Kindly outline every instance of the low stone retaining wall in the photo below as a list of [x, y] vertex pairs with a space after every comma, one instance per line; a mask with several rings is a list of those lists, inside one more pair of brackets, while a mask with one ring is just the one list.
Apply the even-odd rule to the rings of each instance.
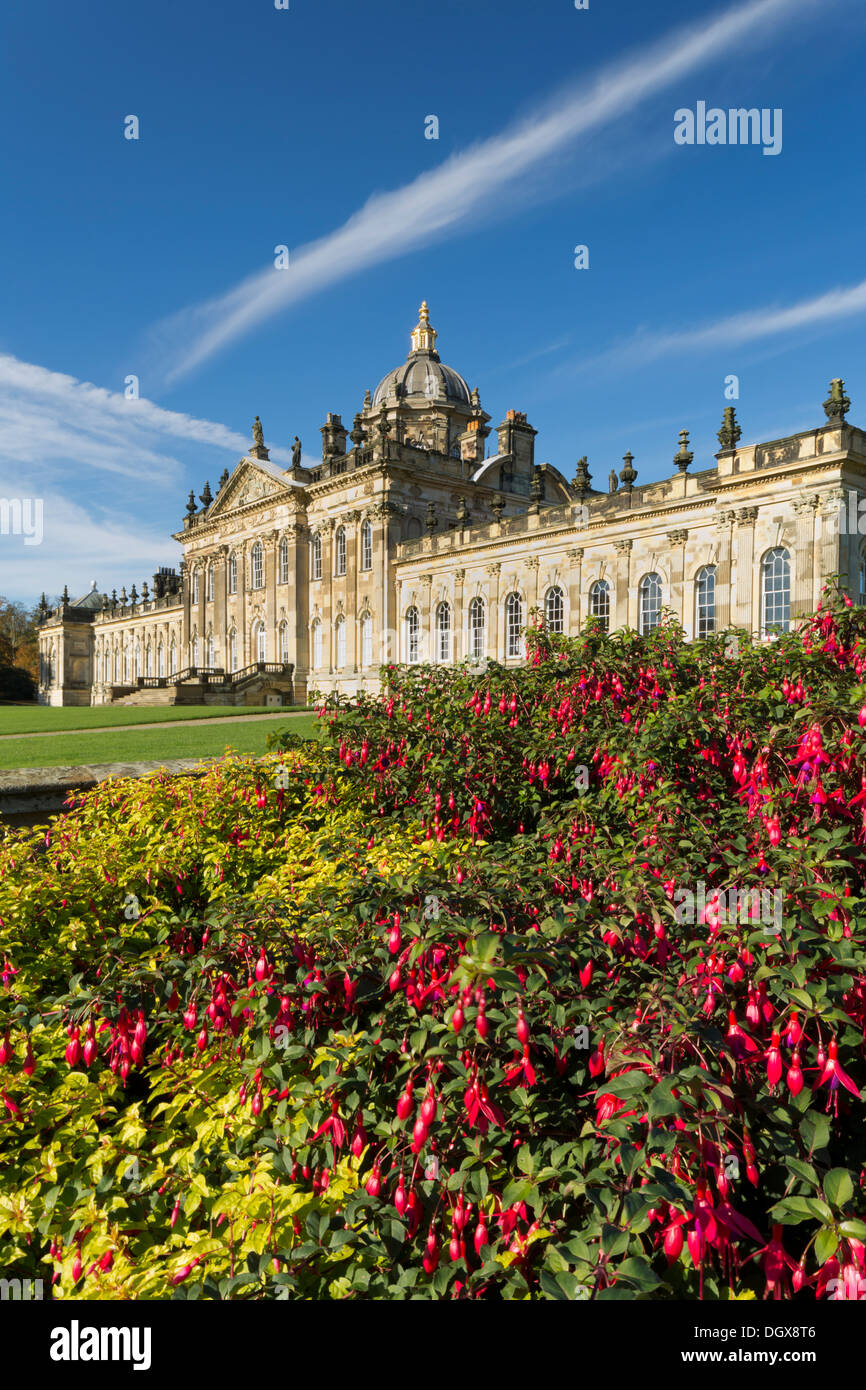
[[40, 768], [25, 768], [0, 771], [0, 816], [6, 825], [19, 825], [37, 823], [42, 815], [52, 815], [62, 810], [67, 796], [72, 792], [86, 790], [110, 778], [130, 778], [147, 776], [160, 770], [173, 774], [201, 775], [203, 771], [202, 759], [176, 759], [167, 761], [149, 761]]

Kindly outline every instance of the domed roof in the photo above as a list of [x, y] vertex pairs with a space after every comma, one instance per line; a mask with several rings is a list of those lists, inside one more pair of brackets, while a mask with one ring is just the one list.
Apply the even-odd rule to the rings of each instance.
[[468, 406], [471, 402], [470, 391], [466, 382], [458, 372], [441, 362], [435, 347], [437, 332], [430, 326], [428, 307], [425, 300], [421, 307], [418, 325], [412, 334], [412, 348], [406, 362], [388, 373], [377, 386], [371, 403], [375, 407], [396, 391], [401, 396], [420, 396], [432, 400], [442, 399]]

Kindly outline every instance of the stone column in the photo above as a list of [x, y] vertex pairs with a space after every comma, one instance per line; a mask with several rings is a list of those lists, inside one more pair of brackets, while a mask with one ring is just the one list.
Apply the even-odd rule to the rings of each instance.
[[286, 538], [288, 542], [288, 585], [291, 601], [286, 607], [288, 660], [294, 665], [293, 680], [293, 698], [296, 703], [306, 703], [310, 662], [309, 639], [309, 532], [305, 522], [305, 513], [296, 513], [289, 521], [286, 531]]
[[814, 575], [816, 554], [815, 543], [815, 518], [819, 500], [817, 494], [800, 496], [794, 500], [795, 524], [795, 541], [792, 562], [792, 589], [791, 612], [792, 620], [800, 618], [811, 612], [813, 607]]
[[500, 611], [499, 594], [501, 567], [499, 561], [485, 567], [485, 572], [490, 578], [488, 606], [488, 656], [495, 661], [502, 661], [503, 657], [500, 653]]
[[568, 599], [569, 607], [568, 634], [574, 637], [580, 630], [582, 617], [581, 610], [582, 576], [582, 560], [584, 553], [583, 548], [570, 548], [566, 554], [570, 562], [568, 573]]
[[538, 605], [539, 597], [539, 556], [530, 556], [524, 562], [530, 572], [527, 584], [526, 622], [529, 626], [529, 610]]
[[464, 584], [466, 573], [465, 568], [458, 568], [455, 572], [454, 603], [454, 635], [453, 658], [455, 664], [468, 655], [468, 644], [467, 635], [464, 629]]
[[199, 602], [196, 620], [198, 635], [198, 664], [202, 667], [207, 667], [207, 615], [208, 611], [207, 588], [207, 570], [209, 559], [199, 560], [198, 566], [199, 580]]
[[391, 577], [392, 571], [392, 534], [396, 510], [395, 505], [386, 498], [381, 504], [379, 511], [381, 522], [381, 595], [380, 606], [381, 610], [380, 663], [386, 664], [399, 659], [398, 654], [394, 652], [391, 636], [395, 629], [394, 598], [394, 590]]
[[346, 662], [347, 672], [351, 667], [353, 674], [358, 675], [359, 665], [359, 640], [358, 617], [359, 610], [360, 526], [361, 514], [357, 511], [350, 511], [342, 518], [346, 531], [346, 569], [347, 617], [346, 635], [347, 639]]
[[328, 646], [328, 673], [333, 676], [335, 669], [335, 642], [336, 638], [334, 616], [334, 569], [335, 565], [334, 552], [335, 520], [332, 516], [322, 526], [320, 532], [323, 539], [322, 550], [322, 573], [327, 585], [326, 589], [327, 601], [322, 605], [324, 610], [323, 619], [327, 624]]
[[756, 616], [753, 611], [754, 577], [754, 526], [758, 513], [757, 507], [749, 507], [738, 510], [736, 608], [733, 617], [735, 626], [741, 627], [750, 632], [760, 629], [761, 619], [760, 611]]
[[[840, 518], [844, 506], [845, 526], [846, 531], [850, 529], [846, 491], [839, 486], [821, 495], [821, 510], [820, 551], [816, 550], [816, 560], [820, 554], [820, 561], [815, 566], [815, 606], [822, 585], [830, 574], [839, 572], [842, 567], [842, 548], [844, 539], [840, 532]], [[859, 602], [859, 578], [856, 572], [852, 578], [854, 586], [851, 595], [855, 602]], [[856, 557], [856, 546], [859, 536], [855, 536], [853, 549]]]
[[218, 549], [215, 560], [213, 620], [217, 665], [224, 667], [228, 673], [229, 667], [228, 628], [227, 567], [228, 545], [223, 544]]
[[726, 510], [718, 513], [716, 520], [718, 532], [718, 557], [716, 575], [716, 631], [723, 631], [731, 625], [732, 617], [732, 594], [731, 590], [732, 578], [732, 527], [735, 517], [734, 511]]
[[631, 538], [614, 542], [618, 558], [616, 566], [616, 578], [614, 596], [614, 610], [611, 615], [610, 628], [612, 630], [630, 625], [637, 627], [636, 615], [631, 612], [632, 607], [630, 589], [630, 559], [633, 543]]
[[239, 639], [239, 654], [240, 668], [244, 668], [251, 663], [250, 644], [247, 613], [247, 541], [240, 541], [236, 547], [237, 571], [236, 620]]
[[[188, 655], [190, 648], [192, 621], [192, 572], [188, 561], [184, 558], [180, 563], [179, 570], [181, 581], [181, 589], [183, 601], [182, 630], [181, 640], [178, 652], [178, 670], [189, 664]], [[112, 670], [112, 681], [115, 676]]]
[[263, 618], [266, 630], [269, 634], [266, 648], [268, 660], [279, 660], [279, 648], [277, 628], [277, 613], [276, 590], [278, 531], [274, 528], [263, 542], [264, 584], [264, 613]]
[[671, 550], [671, 581], [670, 606], [689, 636], [694, 637], [694, 614], [687, 615], [686, 608], [685, 559], [685, 548], [689, 531], [682, 529], [666, 533]]
[[432, 588], [432, 574], [428, 573], [418, 576], [422, 587], [422, 592], [420, 609], [421, 639], [421, 661], [433, 662], [435, 650], [435, 637], [431, 626], [432, 616], [431, 612]]

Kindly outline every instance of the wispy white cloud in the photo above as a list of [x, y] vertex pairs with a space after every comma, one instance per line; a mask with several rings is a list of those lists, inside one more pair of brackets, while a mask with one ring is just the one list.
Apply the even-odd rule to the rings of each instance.
[[340, 228], [294, 252], [289, 269], [268, 268], [247, 278], [226, 293], [175, 314], [155, 328], [153, 340], [167, 366], [165, 381], [175, 381], [272, 315], [358, 271], [438, 240], [471, 222], [502, 215], [500, 194], [575, 140], [628, 117], [642, 103], [698, 69], [722, 58], [741, 45], [779, 32], [779, 21], [805, 8], [816, 8], [820, 0], [747, 0], [703, 22], [680, 29], [604, 70], [587, 86], [562, 97], [495, 136], [473, 146], [397, 190], [374, 196]]
[[[240, 456], [250, 447], [251, 437], [245, 437], [221, 424], [162, 408], [146, 398], [132, 399], [71, 376], [0, 353], [0, 459], [47, 465], [54, 460], [136, 477], [146, 468], [154, 481], [166, 481], [177, 473], [182, 465], [160, 445], [163, 438], [207, 446]], [[290, 451], [274, 449], [271, 456], [279, 462], [291, 463]]]
[[[142, 581], [160, 563], [176, 563], [180, 553], [167, 534], [182, 512], [182, 480], [191, 448], [202, 450], [208, 461], [201, 473], [214, 485], [224, 466], [231, 468], [250, 447], [251, 440], [219, 423], [162, 408], [147, 399], [127, 400], [124, 395], [0, 353], [0, 499], [42, 499], [44, 537], [39, 545], [25, 544], [23, 536], [0, 534], [0, 593], [28, 600], [40, 591], [57, 592], [67, 583], [71, 592], [86, 592], [92, 577], [102, 586]], [[290, 450], [273, 448], [270, 459], [286, 467], [291, 461]], [[169, 512], [158, 516], [160, 499], [169, 499]], [[175, 447], [188, 456], [185, 463], [175, 456]], [[130, 484], [147, 481], [141, 492]]]
[[852, 286], [836, 288], [787, 306], [773, 305], [745, 311], [696, 326], [656, 333], [642, 331], [577, 364], [577, 370], [595, 369], [604, 365], [624, 365], [651, 361], [665, 356], [682, 355], [699, 351], [740, 346], [815, 327], [828, 325], [866, 313], [866, 280]]

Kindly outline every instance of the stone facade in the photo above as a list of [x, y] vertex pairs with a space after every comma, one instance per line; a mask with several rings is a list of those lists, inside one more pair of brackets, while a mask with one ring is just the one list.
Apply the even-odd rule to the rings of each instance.
[[857, 601], [866, 601], [866, 567], [856, 509], [866, 490], [866, 435], [845, 421], [849, 403], [841, 381], [832, 382], [823, 425], [778, 441], [742, 446], [733, 407], [725, 410], [714, 467], [696, 471], [684, 430], [669, 479], [640, 486], [630, 453], [603, 491], [594, 488], [585, 458], [570, 482], [551, 464], [535, 461], [535, 431], [521, 412], [509, 410], [489, 451], [490, 418], [459, 373], [441, 363], [425, 303], [406, 362], [386, 376], [346, 429], [336, 414], [322, 425], [322, 463], [313, 470], [301, 466], [299, 440], [287, 471], [272, 464], [257, 417], [252, 449], [221, 480], [215, 498], [206, 482], [198, 509], [192, 492], [177, 540], [183, 549], [178, 573], [161, 570], [142, 591], [102, 598], [97, 591], [42, 615], [40, 700], [57, 704], [113, 702], [306, 703], [311, 691], [376, 689], [380, 664], [390, 661], [522, 660], [521, 631], [536, 605], [555, 629], [574, 634], [591, 614], [614, 628], [650, 629], [664, 608], [674, 613], [692, 639], [733, 627], [766, 636], [815, 608], [824, 579], [838, 572]]

